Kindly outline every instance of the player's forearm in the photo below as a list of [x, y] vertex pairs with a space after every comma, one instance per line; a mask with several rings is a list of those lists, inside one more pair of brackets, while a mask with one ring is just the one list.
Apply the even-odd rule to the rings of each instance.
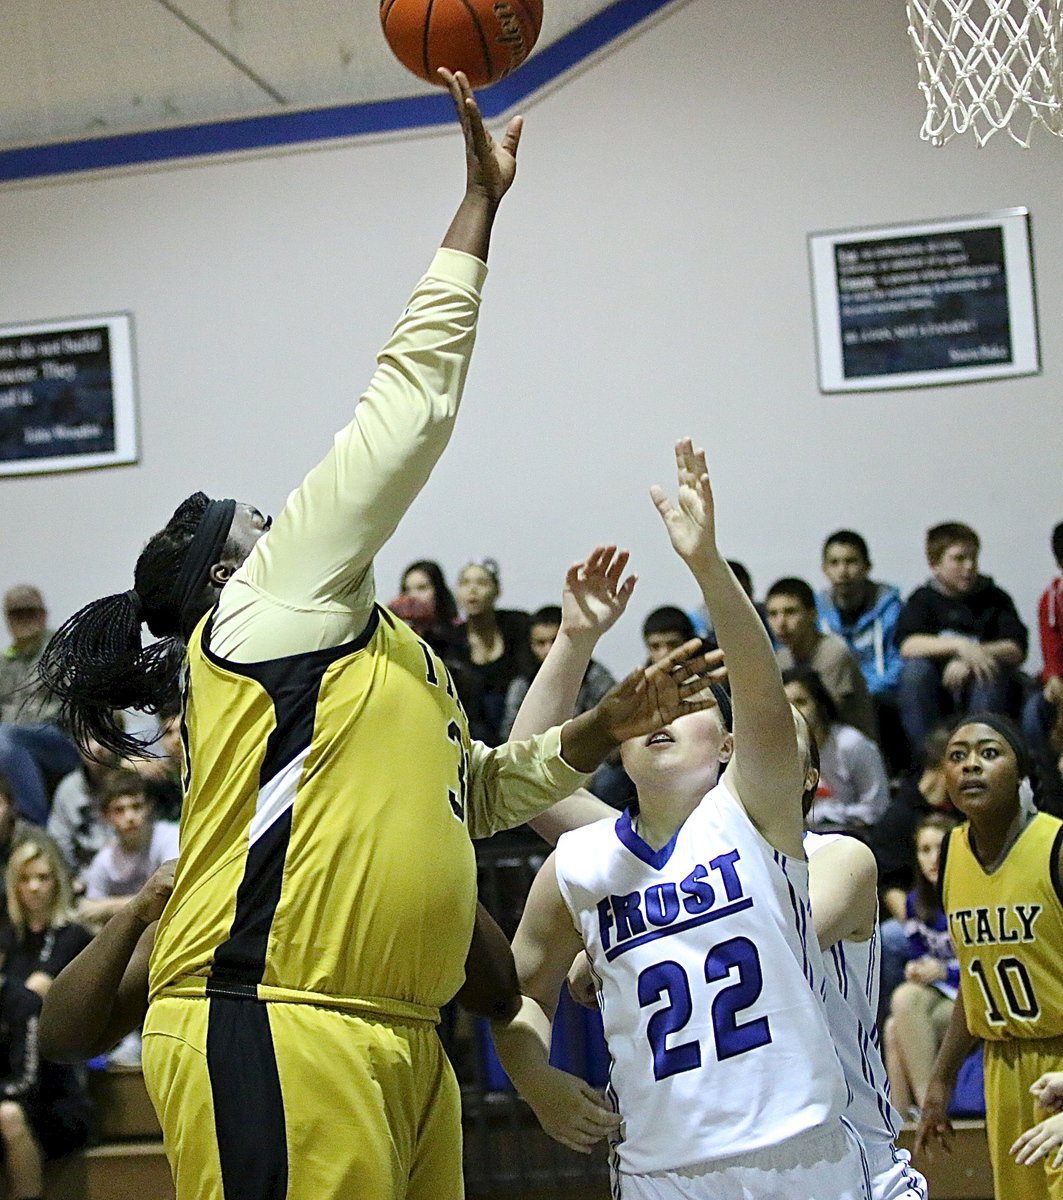
[[471, 255], [486, 263], [489, 251], [490, 237], [498, 207], [498, 201], [491, 199], [476, 191], [467, 191], [460, 204], [443, 239], [442, 247]]
[[[54, 979], [44, 1003], [40, 1027], [40, 1046], [44, 1056], [57, 1062], [79, 1062], [111, 1047], [127, 1029], [113, 1036], [112, 1019], [118, 1005], [126, 969], [148, 924], [138, 917], [133, 906], [127, 904], [75, 958]], [[143, 993], [146, 1005], [147, 981], [145, 969]]]
[[582, 682], [588, 668], [595, 643], [594, 639], [573, 639], [562, 627], [542, 664], [536, 674], [522, 703], [510, 734], [511, 740], [521, 740], [543, 732], [547, 729], [563, 723], [573, 715]]
[[551, 1020], [541, 1004], [531, 997], [523, 996], [520, 1011], [510, 1022], [492, 1022], [492, 1032], [499, 1059], [518, 1092], [526, 1098], [535, 1094], [537, 1080], [548, 1070], [551, 1032]]

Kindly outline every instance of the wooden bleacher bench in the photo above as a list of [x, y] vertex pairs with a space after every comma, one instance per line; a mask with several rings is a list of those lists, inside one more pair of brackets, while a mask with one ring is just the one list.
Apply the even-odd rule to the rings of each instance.
[[83, 1152], [47, 1166], [45, 1177], [45, 1200], [173, 1200], [174, 1189], [168, 1164], [164, 1154], [160, 1127], [145, 1087], [141, 1070], [134, 1068], [111, 1068], [89, 1073], [89, 1089], [96, 1107], [96, 1133], [98, 1144]]

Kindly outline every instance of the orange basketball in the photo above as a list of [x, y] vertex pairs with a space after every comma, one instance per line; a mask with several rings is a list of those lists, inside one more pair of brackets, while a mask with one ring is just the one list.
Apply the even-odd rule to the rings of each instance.
[[540, 32], [543, 18], [542, 0], [380, 0], [380, 19], [386, 39], [397, 59], [415, 75], [432, 83], [440, 84], [436, 71], [441, 67], [466, 73], [472, 87], [480, 87], [497, 81], [521, 65], [532, 49]]

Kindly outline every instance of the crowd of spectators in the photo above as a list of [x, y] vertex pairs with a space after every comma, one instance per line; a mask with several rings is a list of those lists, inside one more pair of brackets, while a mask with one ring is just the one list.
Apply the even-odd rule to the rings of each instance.
[[[904, 601], [897, 587], [871, 579], [872, 559], [865, 539], [850, 529], [831, 533], [822, 547], [825, 586], [817, 593], [806, 580], [790, 576], [774, 581], [758, 604], [748, 570], [731, 562], [772, 636], [790, 702], [804, 714], [818, 746], [822, 775], [809, 823], [816, 829], [847, 832], [868, 842], [879, 864], [882, 910], [884, 1036], [892, 1087], [902, 1109], [918, 1108], [956, 990], [954, 958], [936, 892], [938, 847], [955, 818], [945, 795], [942, 759], [947, 719], [985, 709], [1021, 720], [1049, 805], [1063, 806], [1063, 522], [1052, 533], [1052, 551], [1062, 574], [1049, 582], [1039, 605], [1041, 676], [1023, 674], [1029, 636], [1009, 594], [979, 570], [979, 538], [965, 523], [949, 522], [927, 531], [928, 580]], [[154, 745], [142, 758], [121, 761], [94, 745], [79, 749], [62, 724], [58, 706], [36, 684], [36, 665], [50, 635], [46, 605], [37, 587], [22, 583], [3, 596], [10, 643], [0, 658], [0, 967], [0, 1134], [12, 1195], [38, 1196], [42, 1159], [83, 1145], [89, 1130], [88, 1102], [80, 1072], [39, 1060], [35, 1044], [37, 1016], [51, 980], [164, 861], [176, 856], [181, 795], [179, 718], [164, 715], [154, 728], [140, 713], [125, 716]], [[463, 566], [452, 592], [438, 563], [423, 559], [408, 566], [392, 606], [443, 658], [468, 713], [473, 736], [492, 745], [507, 739], [527, 690], [562, 627], [562, 610], [552, 597], [532, 613], [502, 608], [499, 564], [487, 559]], [[646, 660], [653, 663], [695, 635], [714, 643], [711, 612], [674, 605], [650, 611], [641, 626]], [[620, 809], [633, 793], [618, 761], [605, 763], [591, 782], [593, 792]], [[579, 692], [577, 712], [592, 708], [615, 681], [607, 669], [592, 659]]]

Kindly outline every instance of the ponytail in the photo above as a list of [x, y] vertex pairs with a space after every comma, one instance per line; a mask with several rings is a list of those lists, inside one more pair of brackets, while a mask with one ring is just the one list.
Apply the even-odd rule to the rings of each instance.
[[[151, 538], [137, 560], [134, 589], [91, 602], [66, 621], [49, 641], [38, 666], [39, 679], [61, 701], [60, 719], [83, 747], [91, 739], [120, 756], [140, 753], [150, 744], [125, 732], [114, 712], [131, 707], [152, 714], [174, 709], [179, 699], [179, 680], [187, 635], [216, 598], [209, 576], [210, 568], [223, 552], [235, 509], [235, 501], [212, 501], [200, 491], [180, 504], [165, 528]], [[142, 641], [141, 624], [159, 639], [145, 646]]]

